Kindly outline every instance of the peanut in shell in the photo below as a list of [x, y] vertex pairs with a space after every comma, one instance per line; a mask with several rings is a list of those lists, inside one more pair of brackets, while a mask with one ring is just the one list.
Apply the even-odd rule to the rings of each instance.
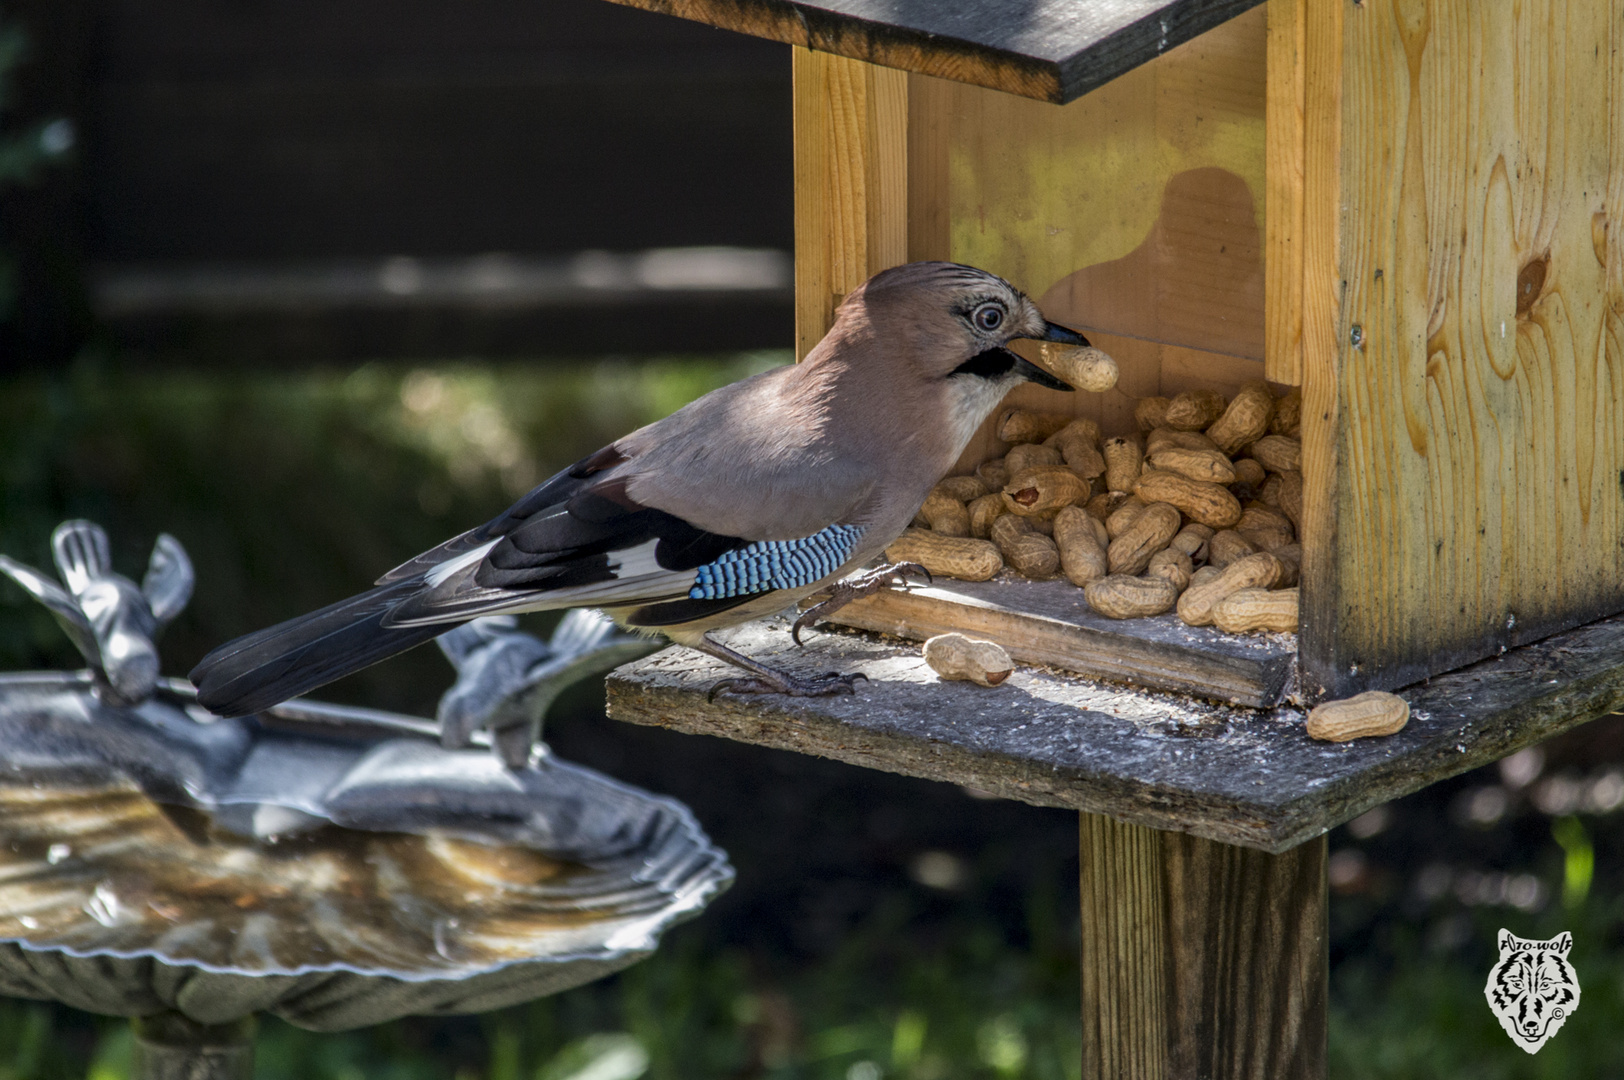
[[1100, 614], [1113, 619], [1148, 617], [1161, 614], [1171, 609], [1178, 600], [1179, 592], [1172, 582], [1162, 577], [1142, 577], [1114, 574], [1093, 582], [1085, 587], [1084, 594], [1091, 608]]
[[1301, 468], [1301, 444], [1297, 439], [1278, 435], [1268, 435], [1255, 441], [1248, 451], [1251, 457], [1259, 462], [1268, 472], [1287, 473]]
[[1054, 539], [1058, 549], [1061, 571], [1072, 584], [1082, 587], [1108, 574], [1108, 552], [1100, 538], [1100, 522], [1080, 506], [1071, 506], [1061, 509], [1054, 520]]
[[1138, 442], [1127, 438], [1118, 437], [1104, 441], [1102, 452], [1106, 465], [1105, 472], [1107, 491], [1131, 491], [1142, 471], [1143, 463], [1143, 452]]
[[1073, 418], [1068, 414], [1045, 413], [1016, 409], [1004, 415], [998, 425], [996, 433], [1000, 440], [1013, 444], [1041, 443], [1070, 424]]
[[994, 687], [1005, 681], [1014, 669], [1014, 664], [1006, 651], [994, 642], [972, 639], [960, 633], [948, 633], [931, 638], [925, 642], [922, 651], [926, 663], [944, 679], [970, 681], [985, 687]]
[[1107, 391], [1116, 385], [1119, 375], [1117, 363], [1107, 354], [1091, 346], [1078, 347], [1045, 341], [1040, 347], [1041, 364], [1063, 381], [1079, 390], [1097, 393]]
[[1224, 568], [1244, 557], [1255, 553], [1260, 549], [1238, 531], [1231, 529], [1215, 531], [1208, 544], [1208, 561], [1211, 565]]
[[1380, 691], [1368, 691], [1349, 698], [1322, 703], [1311, 710], [1306, 722], [1306, 731], [1311, 738], [1327, 741], [1342, 742], [1357, 738], [1395, 734], [1407, 724], [1410, 712], [1408, 702], [1397, 695]]
[[1275, 398], [1265, 383], [1258, 382], [1246, 385], [1231, 400], [1223, 413], [1206, 431], [1224, 454], [1232, 455], [1265, 435], [1275, 408]]
[[1270, 421], [1269, 432], [1273, 434], [1300, 437], [1300, 425], [1302, 406], [1302, 396], [1300, 388], [1293, 388], [1277, 402], [1274, 413]]
[[1165, 418], [1172, 400], [1162, 395], [1141, 399], [1135, 408], [1135, 419], [1140, 431], [1149, 431], [1165, 426]]
[[1007, 566], [1025, 576], [1037, 579], [1052, 577], [1059, 570], [1059, 554], [1057, 546], [1051, 538], [1036, 531], [1028, 520], [1017, 515], [1007, 514], [995, 520], [991, 532], [991, 536]]
[[1221, 485], [1192, 480], [1183, 476], [1161, 470], [1151, 470], [1145, 472], [1134, 485], [1134, 493], [1146, 502], [1166, 502], [1176, 507], [1193, 520], [1217, 529], [1230, 527], [1240, 519], [1241, 507], [1234, 495]]
[[1003, 559], [995, 545], [985, 540], [944, 536], [923, 530], [908, 529], [886, 549], [886, 558], [892, 562], [914, 562], [922, 566], [933, 575], [976, 581], [990, 580], [1003, 568]]
[[1058, 466], [1062, 464], [1062, 456], [1058, 449], [1038, 443], [1030, 443], [1013, 446], [1003, 460], [1009, 476], [1012, 477], [1027, 470], [1041, 466]]
[[969, 503], [966, 508], [969, 516], [970, 536], [981, 539], [989, 539], [992, 522], [998, 517], [1008, 512], [1001, 493], [992, 493], [980, 497]]
[[1204, 430], [1216, 421], [1226, 410], [1228, 401], [1223, 395], [1211, 390], [1200, 389], [1183, 392], [1172, 399], [1164, 419], [1165, 426], [1179, 430], [1192, 431]]
[[1272, 590], [1250, 588], [1240, 590], [1219, 601], [1212, 609], [1214, 624], [1221, 630], [1231, 633], [1262, 631], [1288, 633], [1296, 633], [1299, 625], [1299, 592], [1294, 588]]
[[1283, 572], [1280, 560], [1268, 553], [1257, 553], [1245, 557], [1220, 570], [1216, 576], [1201, 584], [1192, 583], [1179, 599], [1177, 605], [1179, 617], [1188, 625], [1197, 626], [1211, 625], [1213, 621], [1212, 609], [1222, 599], [1245, 588], [1271, 588]]
[[1181, 550], [1169, 547], [1152, 555], [1144, 575], [1162, 577], [1169, 581], [1181, 592], [1188, 587], [1194, 570], [1190, 556]]
[[1146, 506], [1130, 525], [1113, 540], [1108, 551], [1108, 567], [1111, 574], [1138, 575], [1146, 569], [1153, 555], [1167, 547], [1180, 528], [1183, 517], [1176, 508], [1164, 503], [1154, 503]]
[[932, 493], [941, 493], [962, 503], [968, 503], [992, 491], [980, 477], [972, 475], [950, 476], [943, 479], [932, 489]]
[[1229, 457], [1216, 450], [1187, 449], [1175, 446], [1164, 446], [1150, 453], [1146, 460], [1148, 466], [1153, 469], [1173, 472], [1193, 480], [1228, 485], [1236, 481], [1236, 469]]
[[920, 512], [927, 520], [932, 531], [951, 537], [967, 537], [970, 533], [970, 522], [968, 513], [963, 503], [938, 490], [933, 490], [925, 499]]
[[1031, 468], [1014, 474], [1002, 492], [1007, 508], [1010, 512], [1024, 516], [1035, 516], [1086, 500], [1090, 492], [1090, 484], [1064, 466], [1054, 465]]

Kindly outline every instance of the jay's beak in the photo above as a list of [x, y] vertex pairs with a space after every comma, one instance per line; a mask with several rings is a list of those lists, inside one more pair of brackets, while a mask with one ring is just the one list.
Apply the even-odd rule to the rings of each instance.
[[1076, 389], [1031, 362], [1017, 356], [1017, 361], [1012, 370], [1034, 384], [1047, 388], [1064, 391], [1071, 391]]
[[1051, 322], [1046, 322], [1044, 332], [1040, 335], [1033, 335], [1035, 340], [1050, 342], [1082, 347], [1089, 347], [1090, 343], [1082, 334], [1070, 329]]
[[[1076, 389], [1048, 372], [1024, 359], [1019, 359], [1014, 369], [1029, 381], [1046, 388], [1065, 391], [1070, 391]], [[1083, 347], [1088, 347], [1090, 343], [1084, 336], [1070, 329], [1051, 322], [1045, 322], [1044, 332], [1040, 335], [1032, 335], [1030, 339]]]

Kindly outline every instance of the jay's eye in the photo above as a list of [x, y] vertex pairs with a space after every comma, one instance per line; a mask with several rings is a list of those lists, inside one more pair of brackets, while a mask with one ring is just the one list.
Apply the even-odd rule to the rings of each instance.
[[992, 303], [986, 303], [975, 309], [972, 315], [972, 321], [977, 328], [989, 332], [997, 330], [1001, 325], [1004, 319], [1004, 311], [999, 305]]

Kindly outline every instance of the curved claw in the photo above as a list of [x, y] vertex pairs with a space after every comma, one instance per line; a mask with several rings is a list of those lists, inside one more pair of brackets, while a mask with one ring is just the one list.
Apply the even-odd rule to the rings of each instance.
[[792, 625], [791, 630], [792, 639], [797, 646], [804, 647], [805, 643], [800, 639], [800, 633], [803, 628], [814, 624], [821, 613], [822, 603], [808, 609], [798, 617]]
[[856, 679], [869, 680], [862, 672], [844, 674], [829, 672], [815, 680], [786, 676], [780, 681], [758, 676], [723, 679], [712, 685], [707, 694], [707, 703], [713, 703], [719, 694], [730, 691], [737, 694], [781, 694], [793, 697], [817, 697], [854, 694]]
[[914, 562], [899, 562], [888, 568], [899, 579], [897, 583], [905, 588], [908, 583], [907, 579], [909, 575], [917, 574], [922, 577], [926, 586], [933, 585], [933, 576], [929, 570], [922, 565]]
[[750, 680], [736, 678], [718, 680], [707, 692], [707, 704], [712, 704], [718, 695], [727, 690], [732, 689], [739, 684]]

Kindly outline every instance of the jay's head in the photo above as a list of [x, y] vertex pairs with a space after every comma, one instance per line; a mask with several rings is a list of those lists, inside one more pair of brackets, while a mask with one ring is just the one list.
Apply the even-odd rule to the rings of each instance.
[[884, 347], [889, 357], [906, 363], [918, 378], [948, 381], [979, 397], [983, 388], [1001, 393], [1026, 380], [1058, 391], [1074, 388], [1007, 349], [1009, 342], [1022, 338], [1084, 346], [1089, 343], [1081, 334], [1047, 321], [1033, 301], [1005, 280], [987, 272], [952, 262], [917, 262], [879, 272], [848, 296], [838, 311], [831, 337], [863, 336]]

